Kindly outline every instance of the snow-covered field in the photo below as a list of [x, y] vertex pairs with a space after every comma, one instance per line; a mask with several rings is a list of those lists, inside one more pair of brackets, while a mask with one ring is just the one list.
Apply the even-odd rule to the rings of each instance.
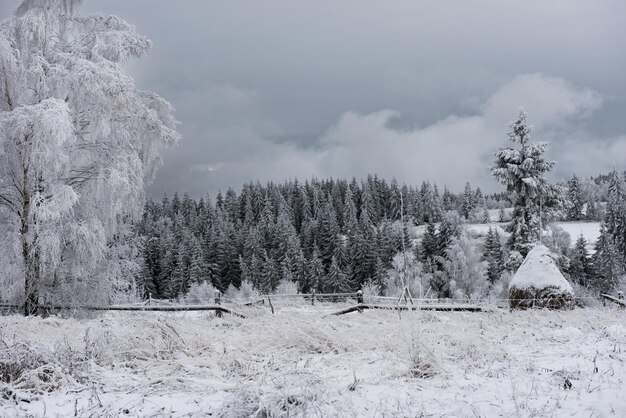
[[[561, 228], [570, 235], [571, 245], [573, 247], [576, 241], [581, 234], [583, 235], [588, 244], [588, 249], [592, 250], [600, 234], [600, 222], [590, 221], [586, 222], [555, 222], [555, 225]], [[468, 224], [467, 226], [470, 231], [480, 235], [486, 235], [490, 227], [494, 227], [497, 228], [499, 233], [503, 235], [507, 233], [504, 230], [505, 224], [499, 223], [495, 223], [493, 224]], [[421, 234], [423, 235], [423, 230], [420, 230]]]
[[401, 314], [383, 311], [369, 311], [336, 317], [327, 314], [342, 305], [323, 304], [319, 306], [278, 306], [274, 316], [265, 308], [247, 308], [248, 319], [199, 314], [112, 313], [90, 319], [28, 318], [17, 316], [0, 317], [0, 368], [3, 380], [13, 380], [0, 391], [0, 416], [233, 416], [271, 416], [378, 417], [445, 416], [463, 417], [516, 416], [626, 416], [626, 311], [615, 308], [591, 308], [560, 312], [543, 310], [466, 313], [417, 312]]
[[601, 222], [558, 222], [557, 225], [564, 230], [569, 233], [571, 240], [573, 246], [574, 244], [581, 234], [582, 234], [585, 239], [592, 249], [600, 235], [600, 228]]

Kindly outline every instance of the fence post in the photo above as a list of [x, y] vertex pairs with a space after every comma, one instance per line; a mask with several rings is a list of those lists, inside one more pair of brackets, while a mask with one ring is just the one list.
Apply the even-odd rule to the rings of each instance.
[[148, 305], [149, 306], [151, 306], [152, 302], [151, 292], [149, 292]]
[[357, 303], [360, 304], [364, 304], [363, 290], [358, 290], [357, 293]]
[[314, 289], [313, 288], [312, 293], [311, 304], [314, 305], [315, 303], [315, 293], [316, 293]]
[[[215, 304], [219, 306], [220, 304], [221, 306], [221, 293], [219, 290], [215, 289], [214, 294], [215, 300]], [[222, 317], [222, 313], [220, 310], [216, 310], [216, 316], [218, 317]]]

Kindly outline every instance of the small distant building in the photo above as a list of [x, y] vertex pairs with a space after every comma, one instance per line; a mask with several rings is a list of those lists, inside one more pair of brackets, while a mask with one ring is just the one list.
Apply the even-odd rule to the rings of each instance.
[[574, 307], [574, 292], [572, 287], [559, 270], [548, 248], [541, 244], [534, 247], [529, 253], [513, 277], [509, 285], [509, 303], [511, 309], [539, 308], [562, 309], [569, 309]]

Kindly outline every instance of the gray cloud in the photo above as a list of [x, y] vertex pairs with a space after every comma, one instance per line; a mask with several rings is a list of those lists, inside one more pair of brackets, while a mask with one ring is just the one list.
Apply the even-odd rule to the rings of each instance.
[[[506, 145], [507, 124], [523, 104], [534, 126], [537, 140], [551, 142], [550, 158], [561, 160], [556, 178], [568, 176], [574, 171], [581, 175], [593, 175], [601, 167], [607, 168], [615, 164], [626, 164], [626, 152], [620, 153], [626, 146], [626, 136], [598, 140], [583, 125], [603, 103], [601, 96], [593, 90], [577, 87], [561, 78], [537, 74], [524, 74], [512, 78], [475, 107], [479, 109], [471, 114], [449, 116], [424, 126], [411, 126], [397, 110], [383, 110], [369, 113], [345, 112], [319, 137], [314, 146], [304, 147], [288, 142], [275, 142], [272, 138], [280, 128], [263, 119], [257, 109], [263, 106], [255, 92], [237, 91], [231, 86], [211, 86], [213, 101], [205, 103], [206, 119], [211, 122], [201, 128], [208, 138], [206, 145], [196, 144], [195, 148], [207, 147], [210, 151], [204, 160], [201, 154], [187, 170], [169, 170], [177, 164], [165, 167], [161, 174], [173, 181], [200, 188], [208, 185], [214, 189], [236, 186], [249, 179], [281, 181], [290, 177], [308, 178], [312, 176], [359, 177], [375, 172], [382, 176], [416, 184], [426, 179], [444, 183], [459, 191], [467, 180], [493, 191], [497, 186], [489, 177], [488, 167], [497, 148]], [[223, 115], [233, 110], [237, 116], [236, 120], [215, 118], [211, 115]], [[228, 93], [225, 98], [219, 91]]]
[[[488, 0], [435, 2], [354, 0], [303, 2], [268, 0], [262, 2], [187, 0], [93, 0], [85, 2], [84, 13], [116, 14], [133, 23], [155, 43], [151, 55], [128, 66], [140, 87], [160, 93], [175, 105], [184, 138], [178, 147], [163, 152], [164, 164], [149, 192], [154, 195], [177, 190], [199, 195], [253, 179], [281, 181], [290, 177], [363, 175], [369, 171], [415, 183], [427, 178], [456, 188], [467, 179], [486, 188], [496, 189], [486, 169], [494, 149], [505, 141], [506, 122], [514, 117], [520, 104], [528, 109], [537, 138], [551, 141], [551, 157], [560, 161], [558, 177], [576, 170], [579, 175], [593, 174], [624, 163], [620, 153], [626, 132], [626, 50], [623, 46], [626, 30], [621, 20], [626, 14], [626, 3], [620, 0], [603, 1], [571, 0], [508, 2]], [[5, 16], [8, 2], [1, 2], [0, 13]]]

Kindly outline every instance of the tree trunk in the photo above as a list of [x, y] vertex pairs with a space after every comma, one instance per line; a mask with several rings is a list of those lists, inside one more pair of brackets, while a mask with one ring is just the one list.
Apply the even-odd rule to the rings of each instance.
[[24, 168], [23, 186], [22, 195], [23, 197], [21, 217], [21, 227], [20, 232], [21, 236], [25, 283], [25, 294], [24, 313], [26, 316], [39, 314], [39, 292], [40, 278], [39, 253], [30, 239], [30, 227], [29, 222], [31, 205], [30, 196], [27, 189], [27, 169]]
[[39, 314], [39, 289], [40, 279], [39, 256], [26, 242], [23, 242], [23, 254], [25, 270], [25, 298], [24, 313], [26, 316]]

